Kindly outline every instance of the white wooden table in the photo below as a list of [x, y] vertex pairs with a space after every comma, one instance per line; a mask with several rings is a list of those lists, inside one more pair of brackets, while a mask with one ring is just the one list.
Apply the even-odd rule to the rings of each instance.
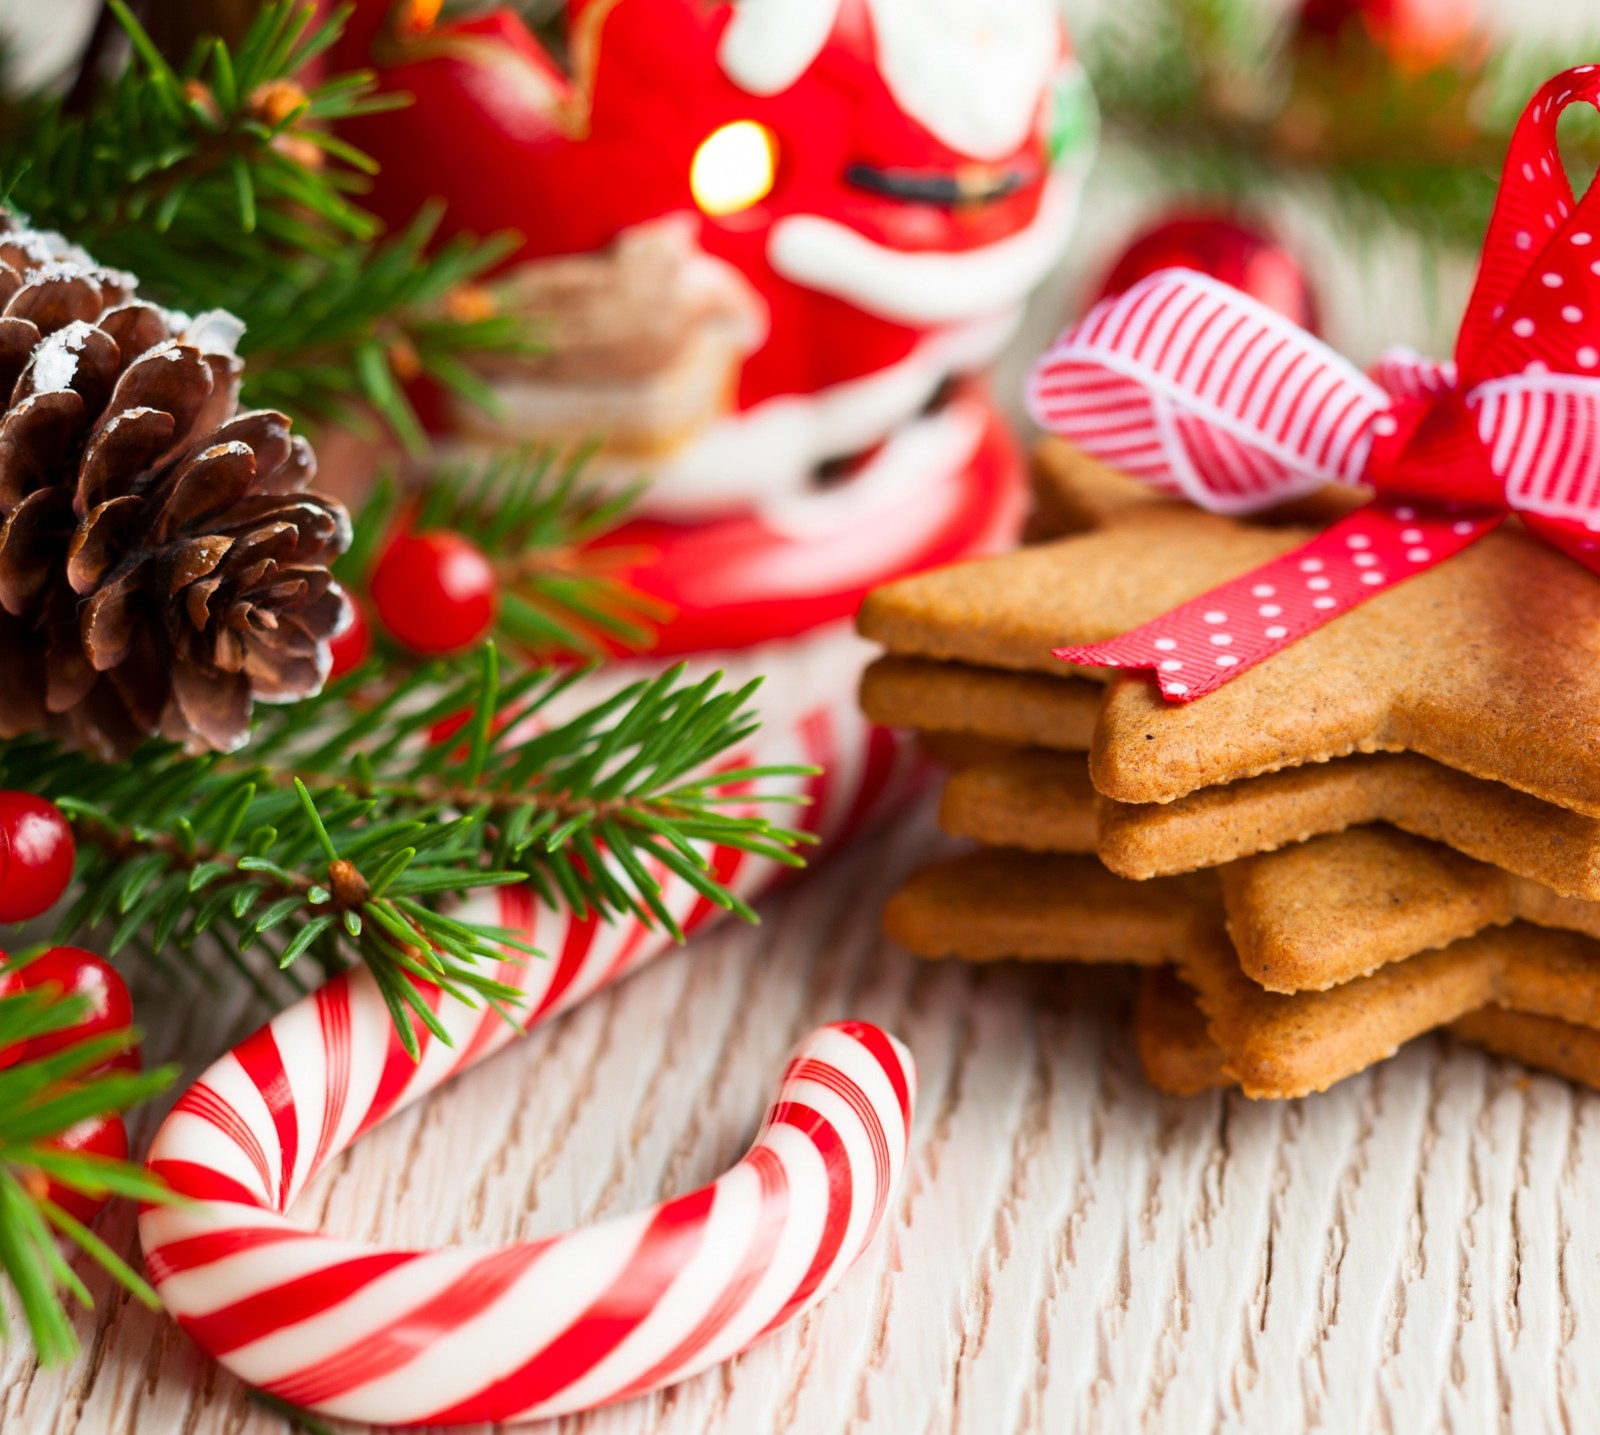
[[[908, 1040], [921, 1066], [921, 1099], [909, 1176], [884, 1238], [822, 1307], [735, 1362], [664, 1394], [545, 1428], [567, 1435], [913, 1435], [1091, 1431], [1600, 1431], [1600, 1097], [1430, 1037], [1323, 1097], [1275, 1105], [1215, 1094], [1185, 1102], [1158, 1097], [1144, 1085], [1125, 1025], [1132, 987], [1115, 972], [918, 965], [877, 936], [877, 911], [903, 875], [942, 845], [924, 808], [765, 905], [761, 929], [724, 927], [532, 1036], [370, 1136], [318, 1180], [303, 1200], [331, 1232], [396, 1242], [505, 1241], [636, 1207], [709, 1180], [742, 1152], [790, 1042], [819, 1021], [848, 1014], [881, 1022]], [[79, 1320], [85, 1352], [70, 1368], [40, 1372], [21, 1341], [0, 1349], [0, 1431], [17, 1435], [281, 1435], [285, 1423], [254, 1406], [169, 1323], [91, 1279], [102, 1304]], [[1442, 349], [1471, 273], [1458, 264], [1421, 293], [1414, 265], [1375, 258], [1298, 206], [1280, 215], [1336, 297], [1332, 339], [1360, 360], [1398, 339]], [[194, 1074], [272, 1010], [232, 983], [215, 995], [149, 974], [134, 985], [153, 1060], [177, 1055]], [[1038, 306], [1009, 378], [1044, 341], [1065, 301], [1118, 245], [1146, 197], [1100, 175], [1078, 251]], [[1542, 25], [1589, 28], [1593, 0], [1491, 1], [1484, 9]], [[28, 0], [0, 0], [0, 20], [55, 28]], [[124, 1208], [103, 1229], [118, 1248], [133, 1251], [132, 1214]], [[1104, 0], [1071, 0], [1079, 31]]]
[[[632, 1208], [708, 1180], [741, 1153], [788, 1044], [818, 1021], [847, 1014], [882, 1022], [908, 1040], [921, 1066], [922, 1091], [909, 1176], [885, 1237], [822, 1307], [737, 1361], [665, 1394], [543, 1429], [611, 1435], [800, 1435], [1174, 1430], [1596, 1430], [1600, 1415], [1600, 1097], [1431, 1038], [1325, 1096], [1280, 1105], [1215, 1094], [1186, 1102], [1158, 1097], [1144, 1085], [1125, 1026], [1131, 986], [1115, 972], [919, 965], [878, 937], [876, 912], [899, 878], [942, 842], [922, 809], [765, 905], [761, 929], [722, 928], [532, 1036], [372, 1135], [320, 1179], [304, 1199], [332, 1232], [396, 1242], [501, 1241]], [[85, 1353], [70, 1369], [42, 1371], [14, 1344], [0, 1362], [0, 1426], [10, 1435], [276, 1435], [283, 1422], [256, 1408], [166, 1320], [113, 1293], [80, 1322]], [[220, 1051], [266, 1011], [149, 982], [135, 997], [153, 1018], [155, 1051]], [[120, 1248], [133, 1246], [126, 1212], [108, 1230]]]

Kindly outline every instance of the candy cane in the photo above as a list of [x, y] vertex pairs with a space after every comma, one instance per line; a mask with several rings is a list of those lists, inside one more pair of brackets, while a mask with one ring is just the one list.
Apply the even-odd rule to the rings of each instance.
[[[435, 1010], [453, 1040], [446, 1046], [419, 1029], [423, 1057], [414, 1064], [399, 1042], [375, 984], [364, 969], [347, 973], [285, 1012], [213, 1065], [181, 1099], [155, 1139], [149, 1164], [194, 1204], [144, 1210], [139, 1227], [150, 1275], [166, 1307], [204, 1349], [244, 1380], [306, 1409], [378, 1423], [528, 1420], [580, 1410], [668, 1385], [732, 1356], [822, 1298], [866, 1248], [880, 1227], [906, 1160], [915, 1078], [909, 1052], [877, 1028], [854, 1022], [824, 1027], [801, 1043], [750, 1153], [710, 1186], [647, 1211], [545, 1239], [486, 1249], [390, 1251], [301, 1229], [283, 1214], [315, 1173], [374, 1125], [513, 1039], [500, 1017], [439, 995]], [[473, 897], [471, 915], [527, 933], [549, 960], [503, 963], [498, 975], [524, 991], [523, 1027], [532, 1027], [658, 955], [670, 943], [658, 927], [580, 919], [541, 905], [519, 887]], [[794, 780], [813, 800], [808, 824], [825, 837], [857, 827], [893, 795], [912, 765], [902, 743], [860, 720], [846, 691], [830, 702], [767, 728], [737, 763], [824, 762], [825, 777]], [[767, 887], [782, 868], [722, 847], [709, 858], [726, 885], [748, 897]], [[662, 897], [687, 932], [703, 926], [718, 910], [680, 879], [665, 875]]]

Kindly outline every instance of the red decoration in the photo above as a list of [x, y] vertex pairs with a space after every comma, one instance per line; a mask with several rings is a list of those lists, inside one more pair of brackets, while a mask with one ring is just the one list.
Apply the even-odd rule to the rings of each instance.
[[[4, 953], [0, 953], [0, 997], [12, 996], [23, 990], [19, 980], [20, 972], [15, 969], [3, 969], [6, 958]], [[6, 1069], [20, 1060], [26, 1047], [26, 1042], [16, 1042], [0, 1047], [0, 1070]]]
[[493, 627], [498, 607], [496, 574], [485, 554], [467, 539], [455, 533], [437, 531], [418, 534], [403, 532], [390, 541], [373, 571], [369, 590], [380, 621], [396, 640], [419, 654], [441, 654], [459, 651], [484, 638]]
[[[55, 1138], [41, 1144], [45, 1149], [70, 1154], [92, 1155], [113, 1160], [127, 1160], [129, 1145], [125, 1124], [121, 1116], [113, 1112], [86, 1119]], [[43, 1187], [43, 1195], [84, 1224], [90, 1223], [110, 1201], [109, 1193], [93, 1195], [69, 1189], [49, 1179]]]
[[1240, 290], [1314, 334], [1318, 331], [1316, 302], [1304, 273], [1292, 255], [1260, 229], [1236, 217], [1222, 213], [1198, 212], [1177, 214], [1140, 233], [1125, 250], [1104, 281], [1098, 297], [1102, 299], [1121, 294], [1137, 282], [1162, 269], [1180, 267], [1200, 272]]
[[617, 573], [627, 584], [667, 605], [674, 615], [658, 627], [650, 651], [661, 657], [711, 649], [744, 647], [850, 618], [871, 589], [893, 576], [1002, 550], [1012, 544], [1021, 516], [1024, 460], [1008, 427], [983, 392], [970, 383], [956, 393], [935, 421], [866, 458], [860, 473], [828, 495], [695, 525], [642, 518], [606, 538], [600, 548], [646, 555]]
[[1401, 73], [1416, 74], [1435, 69], [1468, 52], [1480, 28], [1475, 0], [1305, 0], [1297, 16], [1294, 35], [1297, 46], [1315, 45], [1335, 53], [1354, 36], [1379, 49]]
[[[494, 973], [523, 994], [509, 1012], [440, 995], [435, 1011], [442, 1037], [417, 1022], [420, 1062], [405, 1053], [371, 971], [348, 970], [244, 1041], [184, 1093], [151, 1145], [148, 1167], [188, 1201], [142, 1208], [139, 1235], [151, 1281], [181, 1328], [230, 1369], [281, 1400], [331, 1416], [389, 1426], [539, 1420], [655, 1391], [730, 1357], [799, 1316], [832, 1288], [894, 1210], [914, 1122], [915, 1070], [908, 1052], [879, 1028], [848, 1020], [813, 1033], [786, 1067], [784, 1085], [745, 1158], [714, 1184], [638, 1212], [496, 1248], [392, 1251], [315, 1232], [300, 1193], [355, 1140], [514, 1040], [517, 1031], [551, 1020], [673, 947], [667, 922], [580, 915], [540, 901], [526, 885], [483, 890], [458, 915], [498, 926], [553, 954], [537, 962], [510, 955]], [[905, 796], [918, 768], [907, 742], [866, 722], [854, 701], [860, 645], [837, 629], [800, 643], [811, 683], [767, 711], [761, 733], [725, 760], [730, 767], [781, 765], [790, 771], [775, 789], [803, 799], [795, 820], [830, 845], [870, 826]], [[704, 861], [748, 901], [788, 871], [763, 856], [709, 843]], [[663, 907], [684, 933], [702, 932], [722, 913], [681, 873], [656, 865]]]
[[330, 646], [332, 660], [329, 675], [329, 682], [341, 678], [360, 667], [370, 655], [372, 648], [371, 632], [361, 604], [353, 599], [349, 606], [350, 621], [345, 630], [333, 639]]
[[[407, 24], [415, 7], [361, 0], [338, 55], [346, 65], [376, 65], [385, 88], [415, 96], [414, 105], [346, 128], [381, 163], [371, 202], [391, 221], [402, 222], [439, 194], [449, 200], [446, 228], [483, 234], [510, 229], [523, 236], [519, 260], [600, 250], [626, 230], [668, 214], [693, 215], [705, 253], [736, 267], [764, 302], [771, 324], [740, 378], [737, 405], [745, 410], [777, 395], [811, 393], [901, 364], [933, 330], [1004, 311], [1044, 273], [1064, 236], [1064, 194], [1052, 186], [1052, 83], [1072, 63], [1061, 24], [1048, 0], [996, 7], [922, 7], [858, 0], [823, 5], [705, 4], [676, 0], [571, 0], [569, 69], [550, 57], [510, 7], [434, 24]], [[919, 259], [939, 260], [944, 284], [920, 280]], [[759, 125], [768, 177], [753, 132], [728, 132], [731, 125]], [[1009, 261], [995, 248], [1010, 240]]]
[[[22, 1060], [47, 1056], [86, 1040], [126, 1030], [132, 1023], [132, 1004], [126, 985], [117, 970], [94, 954], [78, 948], [60, 947], [51, 949], [26, 965], [0, 971], [0, 996], [48, 990], [61, 995], [87, 997], [89, 1013], [76, 1025], [0, 1049], [0, 1070]], [[140, 1049], [135, 1045], [98, 1064], [92, 1071], [118, 1070], [137, 1073], [142, 1066]]]
[[[10, 991], [54, 991], [61, 995], [85, 997], [89, 1003], [89, 1013], [73, 1027], [33, 1037], [26, 1043], [25, 1056], [30, 1059], [44, 1057], [83, 1041], [126, 1030], [132, 1024], [133, 1014], [128, 988], [117, 970], [95, 954], [77, 947], [54, 947], [26, 965], [8, 973]], [[139, 1069], [139, 1061], [136, 1053], [124, 1053], [97, 1068]]]
[[[734, 647], [790, 636], [850, 612], [864, 590], [949, 556], [950, 524], [969, 521], [988, 540], [1020, 513], [1024, 468], [989, 410], [960, 438], [966, 469], [950, 461], [944, 399], [953, 379], [985, 367], [1010, 335], [1023, 298], [1064, 246], [1092, 136], [1092, 105], [1052, 0], [925, 7], [884, 0], [701, 4], [696, 0], [568, 0], [567, 64], [552, 59], [508, 7], [462, 19], [387, 0], [360, 0], [337, 60], [377, 68], [383, 87], [415, 98], [406, 108], [348, 125], [348, 135], [380, 159], [373, 204], [398, 223], [435, 195], [447, 199], [446, 230], [521, 232], [525, 239], [495, 292], [509, 305], [530, 293], [599, 307], [552, 319], [555, 368], [491, 375], [505, 401], [493, 424], [454, 415], [475, 442], [519, 443], [572, 419], [571, 395], [608, 441], [593, 460], [596, 472], [648, 479], [637, 522], [612, 538], [611, 546], [646, 553], [632, 580], [676, 609], [657, 651]], [[661, 297], [635, 344], [614, 275], [658, 274]], [[571, 316], [577, 360], [559, 347]]]
[[[474, 716], [473, 712], [464, 710], [441, 719], [430, 727], [428, 739], [430, 746], [442, 746], [457, 739], [450, 758], [454, 762], [465, 761], [470, 753], [470, 743], [464, 735]], [[530, 721], [527, 717], [509, 712], [500, 712], [491, 719], [491, 741], [519, 720], [523, 725], [516, 736], [519, 740], [535, 735], [539, 730], [537, 716]]]
[[1059, 340], [1033, 373], [1029, 401], [1041, 423], [1072, 438], [1097, 456], [1214, 511], [1248, 512], [1334, 481], [1370, 484], [1379, 500], [1334, 525], [1305, 547], [1110, 642], [1061, 650], [1058, 656], [1085, 665], [1152, 669], [1169, 700], [1197, 698], [1351, 607], [1457, 553], [1515, 512], [1531, 532], [1600, 574], [1600, 313], [1600, 186], [1575, 202], [1557, 151], [1557, 117], [1575, 100], [1600, 106], [1600, 67], [1587, 64], [1554, 77], [1535, 95], [1513, 136], [1475, 287], [1449, 365], [1393, 353], [1369, 380], [1326, 346], [1248, 297], [1193, 273], [1165, 270], [1101, 305]]
[[26, 792], [0, 791], [0, 922], [25, 922], [45, 913], [61, 898], [71, 881], [77, 852], [68, 822], [54, 804]]

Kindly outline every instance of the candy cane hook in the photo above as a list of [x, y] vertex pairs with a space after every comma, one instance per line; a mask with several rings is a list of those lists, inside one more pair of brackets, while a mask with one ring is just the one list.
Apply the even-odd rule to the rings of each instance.
[[[905, 1164], [916, 1076], [909, 1052], [878, 1028], [855, 1022], [823, 1027], [801, 1043], [750, 1153], [709, 1187], [642, 1212], [544, 1239], [491, 1248], [390, 1251], [305, 1230], [285, 1214], [318, 1169], [378, 1122], [514, 1037], [498, 1016], [440, 996], [436, 1010], [453, 1043], [424, 1040], [418, 1064], [401, 1047], [376, 984], [363, 968], [345, 974], [289, 1009], [216, 1063], [184, 1095], [156, 1137], [149, 1163], [193, 1204], [145, 1209], [139, 1223], [148, 1269], [164, 1304], [200, 1346], [244, 1380], [294, 1404], [337, 1416], [383, 1424], [530, 1420], [579, 1410], [664, 1387], [732, 1356], [825, 1296], [878, 1232]], [[539, 907], [519, 888], [474, 898], [500, 910], [473, 914], [529, 934], [550, 959], [503, 964], [498, 976], [525, 989], [524, 1025], [533, 1026], [650, 959], [669, 944], [659, 931], [634, 923], [607, 925]], [[905, 752], [845, 705], [814, 710], [741, 757], [760, 763], [828, 760], [832, 767], [811, 814], [822, 832], [854, 825], [895, 789]], [[750, 895], [772, 881], [772, 864], [719, 848], [710, 859], [728, 885]], [[686, 930], [701, 925], [712, 910], [686, 883], [664, 880], [662, 896]]]
[[[173, 1119], [155, 1156], [157, 1167], [203, 1204], [146, 1210], [140, 1222], [149, 1268], [169, 1309], [197, 1343], [244, 1380], [297, 1405], [372, 1423], [519, 1421], [571, 1412], [667, 1386], [736, 1354], [823, 1297], [874, 1239], [905, 1164], [915, 1077], [908, 1051], [876, 1027], [846, 1022], [814, 1031], [795, 1054], [750, 1153], [711, 1185], [641, 1212], [548, 1238], [487, 1249], [389, 1251], [300, 1230], [275, 1207], [289, 1151], [267, 1151], [221, 1093], [238, 1090], [242, 1067], [218, 1063], [202, 1082], [215, 1098]], [[353, 1021], [385, 1017], [377, 992], [363, 975], [351, 983]]]

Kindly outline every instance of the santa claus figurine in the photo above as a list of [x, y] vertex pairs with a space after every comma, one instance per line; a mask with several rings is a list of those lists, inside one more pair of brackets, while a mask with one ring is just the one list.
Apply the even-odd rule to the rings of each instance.
[[640, 519], [613, 540], [649, 554], [631, 578], [677, 611], [660, 635], [663, 650], [740, 645], [793, 634], [849, 613], [866, 590], [889, 577], [1009, 541], [1019, 509], [1020, 465], [1013, 444], [975, 376], [1008, 340], [1026, 294], [1060, 256], [1092, 143], [1093, 108], [1052, 0], [568, 0], [562, 44], [546, 48], [510, 9], [443, 21], [433, 0], [359, 0], [341, 60], [378, 69], [384, 88], [413, 95], [411, 106], [353, 123], [350, 136], [382, 164], [372, 205], [394, 224], [442, 198], [446, 231], [518, 232], [522, 243], [495, 283], [494, 301], [526, 312], [548, 344], [538, 357], [500, 361], [488, 375], [501, 402], [495, 415], [452, 410], [448, 420], [463, 443], [595, 440], [598, 471], [647, 481]]

